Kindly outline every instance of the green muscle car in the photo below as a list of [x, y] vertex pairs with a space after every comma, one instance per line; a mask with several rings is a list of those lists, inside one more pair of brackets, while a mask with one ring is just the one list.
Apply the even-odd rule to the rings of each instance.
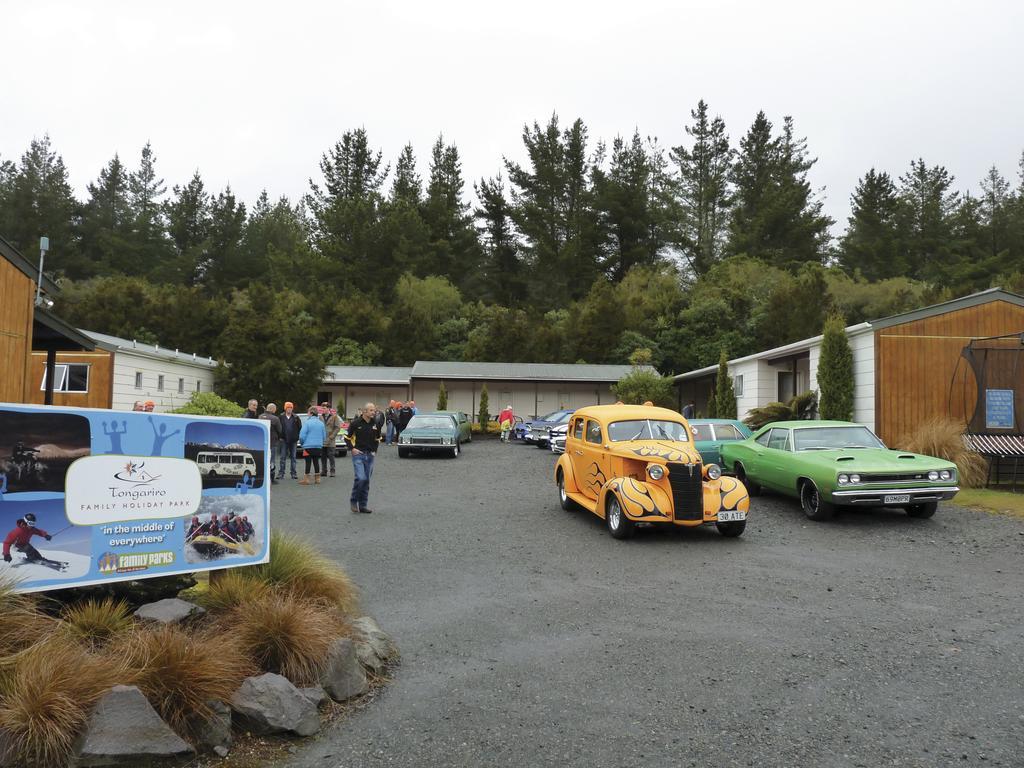
[[837, 507], [844, 505], [902, 507], [912, 517], [929, 518], [936, 512], [938, 501], [951, 499], [958, 491], [956, 466], [950, 462], [932, 457], [890, 450], [865, 426], [848, 422], [804, 420], [772, 423], [762, 428], [746, 440], [724, 443], [722, 449], [723, 466], [734, 473], [754, 497], [764, 488], [798, 498], [807, 517], [814, 520], [829, 519]]
[[439, 451], [446, 453], [453, 458], [457, 458], [461, 451], [462, 438], [457, 416], [446, 413], [416, 414], [401, 432], [398, 444], [398, 458], [406, 458], [412, 453]]

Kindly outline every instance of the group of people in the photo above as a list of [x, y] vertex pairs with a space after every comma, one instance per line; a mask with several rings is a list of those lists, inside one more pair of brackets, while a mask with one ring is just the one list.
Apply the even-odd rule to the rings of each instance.
[[384, 427], [385, 441], [387, 445], [397, 444], [401, 433], [408, 425], [413, 416], [417, 415], [418, 411], [413, 400], [403, 403], [399, 401], [391, 400], [388, 407], [382, 414], [378, 424]]
[[193, 516], [186, 536], [187, 543], [197, 536], [202, 535], [218, 536], [235, 542], [246, 541], [255, 534], [254, 528], [246, 515], [237, 515], [234, 511], [229, 514], [223, 514], [218, 518], [217, 513], [211, 513], [208, 520], [201, 522], [199, 516]]
[[[258, 400], [251, 398], [242, 417], [269, 421], [271, 469], [271, 482], [275, 484], [282, 480], [289, 460], [291, 478], [299, 481], [299, 485], [318, 485], [323, 478], [336, 477], [336, 443], [339, 433], [345, 428], [345, 438], [351, 447], [355, 477], [350, 502], [351, 512], [367, 514], [373, 512], [368, 506], [369, 485], [377, 449], [382, 441], [386, 426], [392, 424], [386, 412], [379, 411], [373, 403], [368, 403], [358, 411], [357, 417], [346, 427], [336, 410], [327, 401], [310, 407], [304, 420], [295, 414], [293, 402], [285, 402], [283, 414], [278, 415], [276, 404], [270, 402], [260, 414]], [[305, 465], [301, 481], [297, 473], [297, 446], [301, 443]], [[410, 402], [403, 405], [412, 411], [405, 420], [406, 425], [415, 412], [415, 403]], [[399, 404], [393, 401], [389, 411]]]

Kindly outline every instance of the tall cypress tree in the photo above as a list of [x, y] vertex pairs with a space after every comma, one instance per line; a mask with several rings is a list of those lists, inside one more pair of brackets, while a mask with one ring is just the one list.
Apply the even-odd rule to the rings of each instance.
[[850, 421], [853, 417], [854, 374], [853, 357], [845, 329], [845, 323], [841, 315], [833, 314], [825, 321], [817, 372], [817, 378], [819, 393], [819, 411], [822, 419], [827, 420]]
[[897, 216], [899, 202], [895, 186], [890, 176], [884, 172], [876, 172], [873, 167], [858, 181], [857, 186], [851, 197], [851, 211], [846, 232], [840, 243], [839, 262], [849, 272], [859, 271], [866, 279], [874, 281], [902, 274], [905, 267], [901, 262]]
[[737, 405], [733, 382], [728, 369], [728, 357], [724, 347], [720, 353], [719, 363], [714, 396], [715, 416], [718, 418], [737, 419]]
[[677, 242], [693, 273], [698, 276], [704, 275], [721, 257], [728, 228], [728, 218], [732, 200], [729, 187], [729, 176], [734, 152], [731, 148], [724, 121], [717, 116], [710, 120], [707, 105], [702, 98], [690, 115], [694, 123], [684, 129], [693, 142], [690, 148], [681, 145], [673, 148], [669, 156], [676, 165], [677, 175], [674, 186], [676, 207], [678, 211]]

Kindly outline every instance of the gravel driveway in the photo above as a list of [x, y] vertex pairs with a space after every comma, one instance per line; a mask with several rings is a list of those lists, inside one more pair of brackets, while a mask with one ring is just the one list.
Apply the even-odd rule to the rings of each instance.
[[288, 766], [883, 766], [1024, 766], [1024, 521], [943, 506], [932, 520], [912, 520], [899, 511], [850, 512], [827, 524], [806, 521], [796, 503], [773, 495], [755, 499], [745, 535], [727, 540], [712, 529], [640, 532], [632, 541], [614, 541], [594, 515], [560, 511], [551, 474], [554, 456], [532, 447], [477, 441], [458, 458], [398, 459], [391, 447], [378, 460], [371, 497], [372, 515], [353, 515], [347, 510], [352, 462], [339, 460], [340, 476], [319, 486], [275, 485], [272, 517], [275, 527], [305, 533], [346, 566], [364, 590], [364, 607], [397, 639], [404, 659], [387, 691], [294, 756]]

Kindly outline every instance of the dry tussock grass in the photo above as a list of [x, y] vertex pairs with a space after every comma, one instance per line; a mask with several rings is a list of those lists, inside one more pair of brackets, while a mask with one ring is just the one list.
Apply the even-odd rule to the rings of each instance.
[[243, 681], [253, 670], [252, 663], [229, 634], [219, 635], [212, 631], [192, 633], [178, 626], [170, 625], [157, 628], [142, 628], [127, 636], [121, 649], [134, 673], [134, 684], [140, 688], [163, 719], [180, 734], [188, 736], [191, 716], [207, 719], [213, 715], [205, 703], [211, 700], [228, 701]]
[[238, 653], [247, 656], [262, 670], [281, 674], [297, 685], [314, 684], [322, 671], [331, 644], [336, 638], [348, 635], [348, 630], [336, 607], [320, 601], [314, 601], [292, 593], [272, 591], [243, 603], [227, 614], [221, 623]]
[[253, 575], [271, 586], [305, 599], [331, 603], [347, 614], [354, 615], [358, 608], [358, 588], [343, 569], [320, 553], [315, 547], [302, 538], [289, 534], [274, 532], [270, 539], [270, 562], [247, 569]]
[[14, 660], [14, 656], [49, 636], [57, 627], [57, 621], [44, 614], [39, 608], [38, 601], [34, 596], [15, 593], [15, 583], [9, 580], [0, 580], [0, 665], [9, 666]]
[[132, 675], [122, 660], [110, 655], [97, 656], [67, 636], [54, 634], [21, 653], [0, 683], [0, 729], [6, 734], [8, 753], [2, 758], [16, 764], [51, 767], [66, 764], [77, 735], [84, 725], [95, 703], [114, 685], [132, 683]]
[[964, 428], [962, 424], [946, 418], [932, 418], [921, 423], [916, 429], [900, 438], [896, 443], [896, 447], [900, 450], [937, 457], [955, 463], [958, 469], [959, 482], [962, 487], [978, 488], [985, 485], [988, 467], [986, 460], [978, 453], [968, 448], [963, 438]]
[[206, 590], [198, 597], [198, 601], [210, 611], [217, 613], [231, 610], [240, 605], [251, 600], [260, 598], [270, 591], [270, 586], [248, 572], [252, 568], [238, 568], [219, 573], [217, 577], [211, 580]]
[[98, 647], [112, 639], [125, 633], [133, 627], [133, 621], [130, 608], [126, 601], [107, 597], [101, 600], [91, 599], [63, 608], [61, 630], [70, 636], [93, 647]]

